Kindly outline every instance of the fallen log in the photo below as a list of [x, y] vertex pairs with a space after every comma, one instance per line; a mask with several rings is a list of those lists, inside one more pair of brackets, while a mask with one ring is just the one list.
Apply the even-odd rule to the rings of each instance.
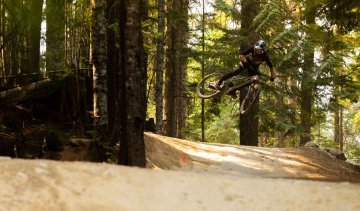
[[56, 83], [49, 79], [45, 79], [45, 80], [40, 81], [19, 87], [0, 92], [0, 105], [11, 104], [11, 103], [23, 101], [34, 97], [38, 97], [47, 96], [55, 92], [60, 86], [58, 86], [58, 80], [57, 83]]

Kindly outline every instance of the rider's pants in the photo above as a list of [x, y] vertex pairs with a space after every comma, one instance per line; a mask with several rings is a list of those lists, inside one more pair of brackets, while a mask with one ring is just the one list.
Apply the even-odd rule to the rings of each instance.
[[[244, 67], [244, 66], [239, 65], [237, 68], [232, 71], [227, 73], [222, 76], [218, 82], [218, 85], [221, 85], [223, 81], [227, 80], [227, 79], [232, 77], [238, 75], [243, 72], [244, 75], [248, 76], [255, 75], [256, 75], [257, 71], [255, 68]], [[242, 72], [244, 69], [249, 70], [247, 71]]]

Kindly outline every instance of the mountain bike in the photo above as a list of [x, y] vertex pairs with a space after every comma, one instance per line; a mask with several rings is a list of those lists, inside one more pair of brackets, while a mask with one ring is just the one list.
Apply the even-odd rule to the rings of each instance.
[[261, 85], [259, 81], [260, 75], [265, 77], [270, 78], [269, 76], [259, 73], [258, 75], [250, 76], [245, 77], [240, 75], [233, 77], [225, 81], [220, 87], [220, 89], [215, 89], [212, 85], [211, 87], [211, 82], [217, 81], [224, 75], [221, 73], [211, 73], [203, 78], [198, 84], [196, 88], [196, 92], [198, 96], [203, 99], [207, 99], [211, 98], [225, 94], [232, 95], [237, 92], [244, 88], [247, 90], [247, 94], [242, 101], [240, 107], [240, 114], [245, 115], [250, 109], [259, 94], [261, 89]]

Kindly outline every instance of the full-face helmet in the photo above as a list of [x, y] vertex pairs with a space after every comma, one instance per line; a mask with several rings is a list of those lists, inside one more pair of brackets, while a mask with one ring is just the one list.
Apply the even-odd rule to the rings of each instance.
[[266, 50], [266, 44], [264, 40], [259, 40], [255, 43], [254, 48], [255, 50], [262, 51], [262, 52]]

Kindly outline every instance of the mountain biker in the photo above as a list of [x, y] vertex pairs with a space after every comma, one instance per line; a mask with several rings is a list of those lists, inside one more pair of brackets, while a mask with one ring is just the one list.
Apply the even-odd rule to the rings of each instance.
[[[254, 46], [240, 53], [240, 59], [241, 61], [238, 67], [234, 70], [222, 76], [219, 81], [211, 82], [210, 85], [215, 89], [220, 89], [223, 82], [224, 81], [236, 75], [239, 75], [243, 70], [247, 69], [248, 71], [248, 76], [251, 76], [259, 74], [258, 69], [261, 63], [265, 61], [268, 66], [270, 69], [271, 74], [270, 81], [274, 81], [275, 76], [275, 72], [272, 64], [267, 54], [266, 44], [265, 41], [260, 39], [256, 42]], [[234, 96], [236, 99], [236, 95], [234, 92], [235, 96]]]

